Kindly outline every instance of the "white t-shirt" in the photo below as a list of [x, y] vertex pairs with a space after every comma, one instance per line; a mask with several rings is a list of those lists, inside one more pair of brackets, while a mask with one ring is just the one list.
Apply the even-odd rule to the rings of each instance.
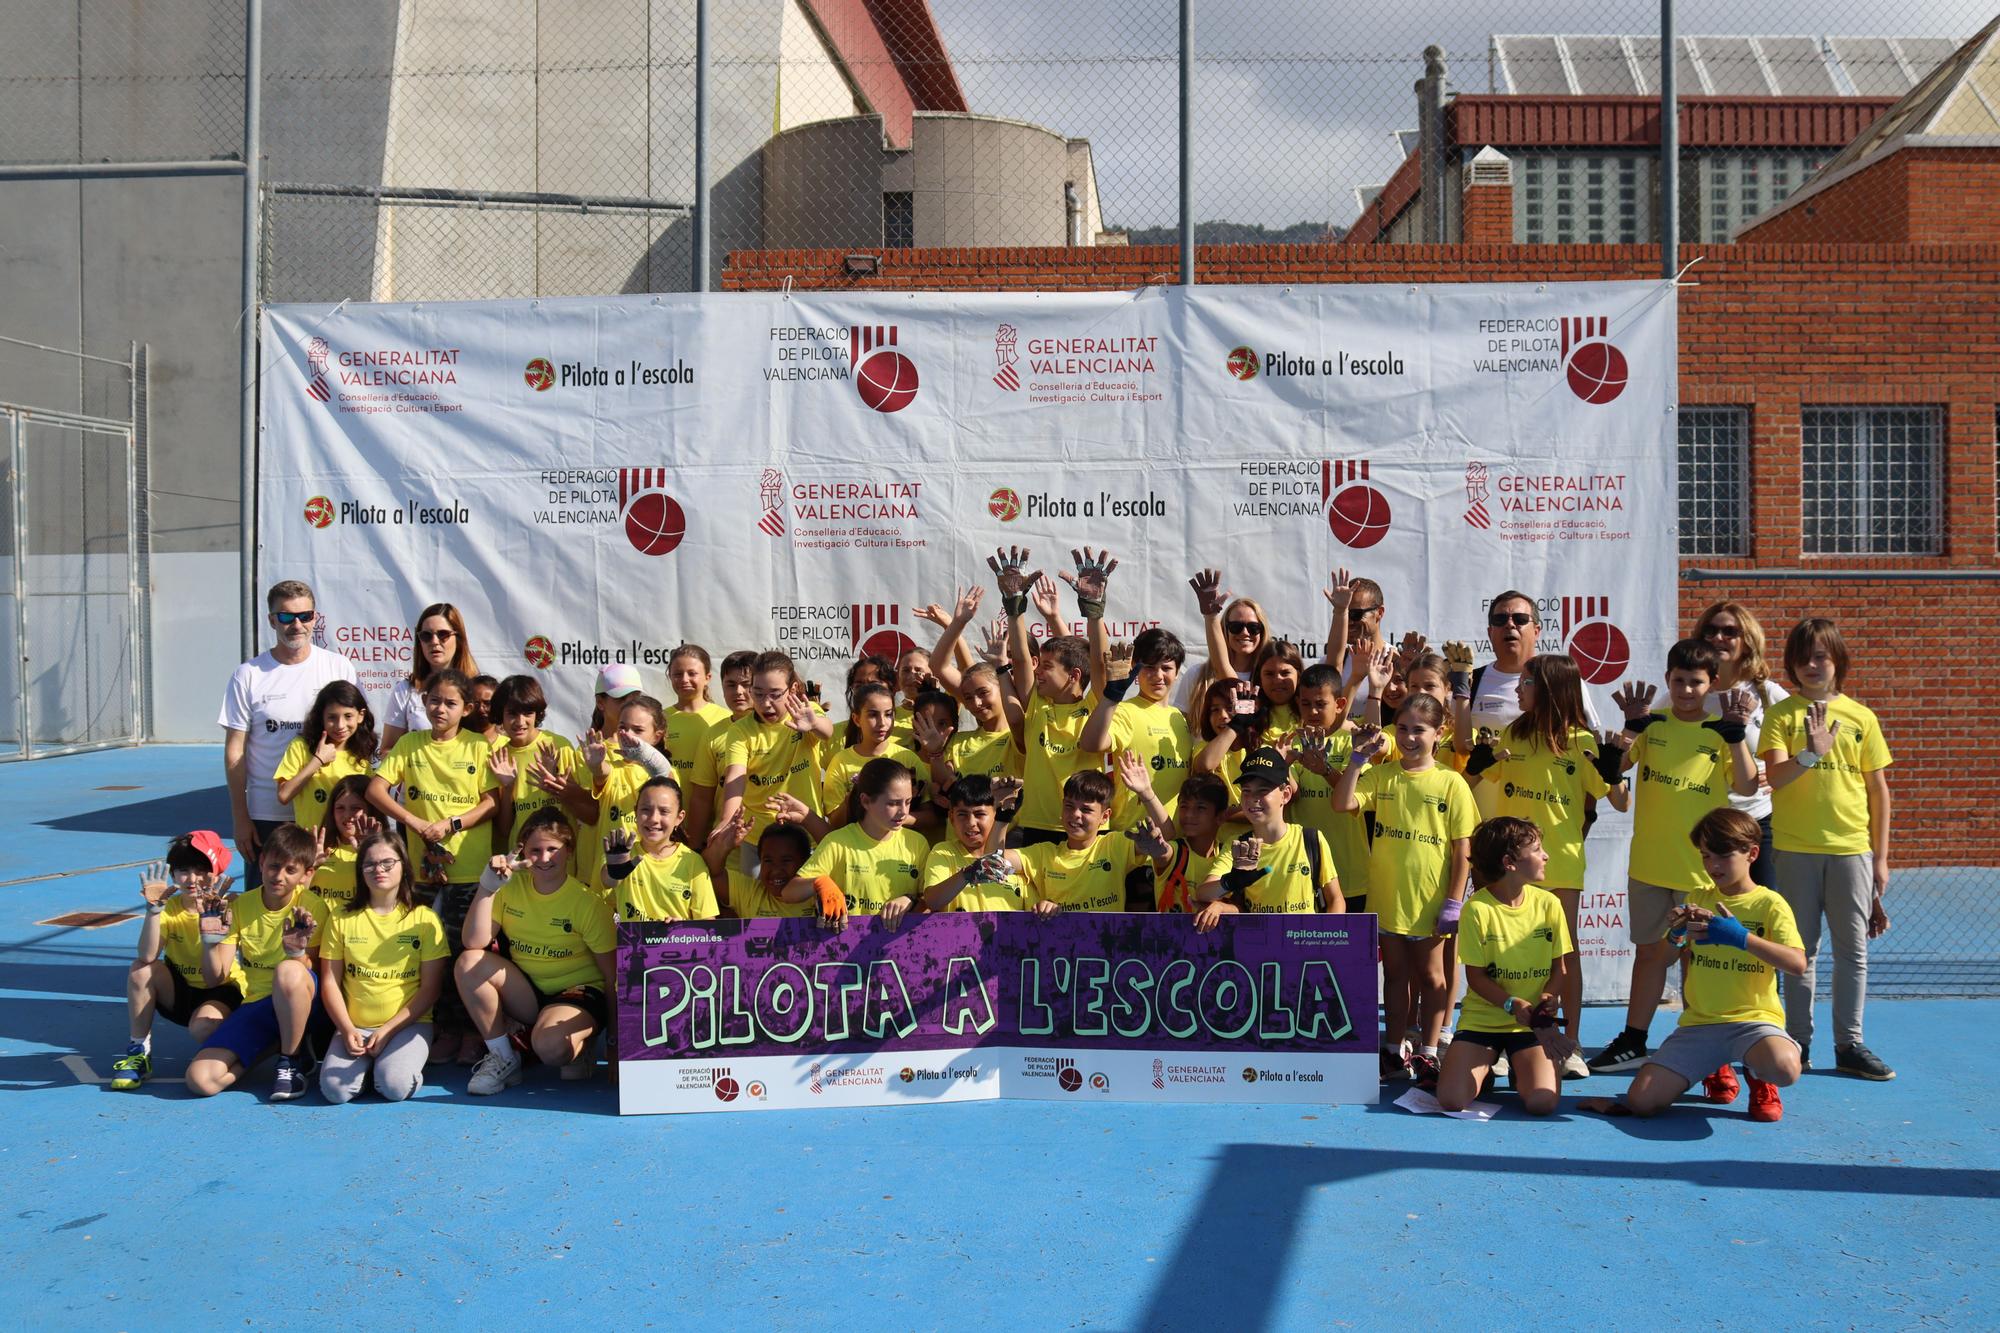
[[237, 667], [229, 680], [218, 721], [222, 727], [247, 733], [247, 806], [253, 820], [277, 821], [289, 818], [287, 809], [276, 799], [275, 772], [289, 743], [298, 736], [319, 690], [334, 680], [357, 681], [354, 664], [341, 653], [313, 645], [304, 661], [292, 666], [280, 662], [268, 651]]
[[[1746, 729], [1746, 737], [1753, 756], [1760, 753], [1761, 730], [1767, 706], [1773, 706], [1789, 697], [1788, 692], [1774, 681], [1767, 681], [1761, 694], [1753, 685], [1744, 685], [1756, 702]], [[1763, 790], [1749, 796], [1742, 796], [1731, 790], [1728, 798], [1732, 808], [1761, 821], [1770, 815], [1772, 808], [1771, 792]], [[1705, 698], [1705, 711], [1712, 716], [1721, 716], [1721, 691], [1713, 691]], [[1760, 759], [1757, 764], [1761, 774], [1763, 765]]]
[[[1522, 714], [1516, 693], [1520, 674], [1506, 672], [1489, 662], [1477, 675], [1477, 685], [1470, 703], [1470, 719], [1475, 731], [1481, 728], [1502, 729]], [[1589, 690], [1586, 686], [1581, 692], [1588, 726], [1594, 731], [1603, 729]]]
[[[1191, 712], [1195, 705], [1194, 695], [1195, 682], [1206, 668], [1207, 658], [1199, 662], [1191, 661], [1185, 662], [1172, 695], [1175, 706], [1184, 712]], [[1250, 672], [1231, 672], [1237, 680], [1250, 681]]]
[[411, 684], [406, 677], [395, 681], [383, 723], [384, 728], [398, 728], [405, 732], [429, 730], [431, 725], [426, 711], [422, 688]]

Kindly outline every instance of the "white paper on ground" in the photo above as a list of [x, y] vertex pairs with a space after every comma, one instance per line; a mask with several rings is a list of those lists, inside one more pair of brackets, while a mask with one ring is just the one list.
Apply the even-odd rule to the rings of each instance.
[[1472, 1102], [1465, 1111], [1446, 1111], [1431, 1093], [1413, 1087], [1395, 1101], [1395, 1105], [1417, 1114], [1441, 1114], [1460, 1119], [1485, 1121], [1493, 1117], [1500, 1108], [1495, 1104], [1478, 1101]]

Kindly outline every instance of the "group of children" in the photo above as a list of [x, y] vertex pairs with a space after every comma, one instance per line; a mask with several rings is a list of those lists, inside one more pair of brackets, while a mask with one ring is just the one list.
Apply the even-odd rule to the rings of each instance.
[[[473, 1064], [469, 1091], [488, 1095], [520, 1081], [531, 1058], [587, 1079], [610, 1018], [616, 921], [868, 915], [890, 930], [935, 911], [1182, 911], [1206, 932], [1234, 913], [1375, 912], [1384, 974], [1383, 1079], [1411, 1078], [1454, 1110], [1505, 1070], [1530, 1114], [1554, 1110], [1563, 1077], [1636, 1069], [1627, 1097], [1600, 1109], [1653, 1114], [1700, 1080], [1712, 1101], [1735, 1100], [1739, 1062], [1750, 1077], [1752, 1118], [1771, 1120], [1809, 1056], [1812, 963], [1823, 917], [1835, 939], [1837, 1066], [1865, 1077], [1891, 1076], [1860, 1042], [1854, 949], [1886, 926], [1888, 752], [1872, 714], [1842, 693], [1848, 653], [1831, 621], [1800, 622], [1783, 651], [1792, 697], [1771, 683], [1755, 618], [1721, 602], [1667, 655], [1664, 709], [1652, 684], [1621, 687], [1622, 732], [1599, 733], [1574, 662], [1534, 652], [1535, 602], [1510, 590], [1489, 603], [1494, 661], [1476, 669], [1469, 645], [1386, 640], [1381, 587], [1336, 570], [1325, 656], [1311, 665], [1211, 569], [1192, 578], [1208, 660], [1191, 671], [1185, 644], [1163, 627], [1114, 645], [1104, 623], [1116, 559], [1083, 547], [1066, 570], [1084, 632], [1063, 625], [1057, 588], [1012, 547], [989, 559], [1002, 615], [969, 643], [986, 590], [917, 612], [942, 630], [933, 650], [854, 663], [837, 720], [781, 652], [673, 652], [663, 704], [628, 665], [599, 671], [593, 718], [575, 741], [547, 728], [548, 700], [534, 676], [476, 677], [456, 618], [419, 643], [381, 739], [367, 696], [345, 680], [326, 685], [272, 780], [295, 820], [261, 840], [255, 887], [231, 894], [231, 849], [207, 830], [178, 839], [141, 881], [146, 915], [128, 986], [131, 1039], [112, 1086], [145, 1081], [155, 1014], [187, 1027], [199, 1045], [187, 1082], [198, 1095], [222, 1091], [275, 1050], [274, 1100], [304, 1096], [315, 1057], [324, 1097], [411, 1096], [431, 1061]], [[1636, 952], [1626, 1029], [1586, 1065], [1577, 1047], [1583, 984], [1575, 940], [1587, 834], [1598, 800], [1633, 813], [1628, 915]], [[1675, 959], [1684, 977], [1681, 1025], [1656, 1052], [1644, 1043]]]

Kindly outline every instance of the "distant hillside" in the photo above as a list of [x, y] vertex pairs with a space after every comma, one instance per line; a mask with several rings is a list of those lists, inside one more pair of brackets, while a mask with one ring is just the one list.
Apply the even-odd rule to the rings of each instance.
[[[1325, 223], [1304, 221], [1275, 229], [1258, 224], [1224, 221], [1203, 221], [1195, 225], [1195, 239], [1198, 244], [1290, 244], [1317, 243], [1340, 238], [1345, 228], [1329, 228]], [[1129, 234], [1131, 245], [1179, 244], [1179, 230], [1177, 226], [1134, 228]]]

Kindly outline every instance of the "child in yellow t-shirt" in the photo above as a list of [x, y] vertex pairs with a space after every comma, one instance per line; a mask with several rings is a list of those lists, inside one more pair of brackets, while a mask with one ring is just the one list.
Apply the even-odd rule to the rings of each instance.
[[607, 836], [597, 886], [612, 905], [617, 919], [623, 921], [678, 921], [715, 919], [720, 913], [710, 870], [700, 855], [676, 839], [682, 820], [681, 790], [676, 779], [656, 776], [645, 783], [634, 798], [634, 817], [639, 837], [636, 856], [631, 836], [622, 829], [615, 829]]
[[1672, 930], [1689, 955], [1684, 1009], [1676, 1029], [1640, 1070], [1621, 1103], [1597, 1098], [1580, 1103], [1585, 1110], [1650, 1116], [1666, 1109], [1699, 1078], [1710, 1102], [1731, 1103], [1739, 1090], [1733, 1066], [1740, 1061], [1750, 1081], [1750, 1119], [1775, 1123], [1784, 1113], [1778, 1089], [1795, 1083], [1801, 1073], [1801, 1048], [1780, 1024], [1784, 1015], [1777, 998], [1777, 974], [1800, 977], [1807, 963], [1792, 913], [1781, 895], [1756, 884], [1750, 874], [1762, 839], [1758, 822], [1724, 805], [1702, 817], [1689, 835], [1712, 886], [1695, 890], [1673, 914]]
[[923, 868], [924, 905], [928, 911], [1021, 911], [1028, 906], [1027, 885], [1009, 863], [1002, 848], [1008, 820], [1019, 792], [1019, 780], [1002, 778], [999, 782], [983, 775], [973, 774], [960, 777], [945, 793], [949, 811], [950, 832], [930, 849]]
[[1311, 826], [1286, 823], [1285, 811], [1293, 793], [1290, 763], [1276, 747], [1261, 747], [1245, 757], [1240, 778], [1242, 814], [1250, 831], [1233, 845], [1227, 870], [1219, 857], [1212, 861], [1207, 880], [1195, 889], [1191, 898], [1200, 906], [1194, 923], [1198, 933], [1214, 929], [1221, 916], [1232, 912], [1274, 913], [1344, 912], [1345, 904], [1326, 838]]
[[1094, 769], [1074, 773], [1064, 782], [1060, 807], [1065, 839], [1055, 843], [1040, 843], [1008, 851], [1008, 865], [1028, 885], [1028, 910], [1046, 915], [1064, 911], [1117, 912], [1128, 911], [1128, 895], [1141, 885], [1132, 879], [1138, 852], [1133, 835], [1104, 834], [1114, 795], [1111, 777]]
[[850, 913], [879, 916], [885, 926], [894, 929], [910, 909], [922, 903], [921, 871], [929, 849], [924, 837], [908, 826], [914, 800], [914, 779], [909, 767], [893, 758], [871, 758], [854, 778], [851, 796], [856, 820], [826, 836], [780, 896], [793, 904], [817, 901], [821, 925], [839, 926]]
[[923, 775], [928, 768], [914, 752], [894, 740], [896, 709], [893, 689], [883, 682], [867, 682], [856, 686], [851, 696], [851, 713], [847, 728], [850, 738], [846, 746], [827, 762], [822, 776], [819, 809], [823, 811], [827, 830], [838, 829], [854, 821], [856, 814], [848, 798], [860, 771], [877, 757], [895, 760], [911, 772], [915, 793], [912, 816], [925, 804]]
[[1579, 963], [1564, 909], [1554, 895], [1536, 884], [1545, 876], [1549, 860], [1540, 831], [1527, 819], [1500, 815], [1482, 823], [1473, 834], [1470, 850], [1473, 867], [1485, 886], [1468, 897], [1456, 937], [1467, 988], [1454, 1040], [1445, 1054], [1436, 1099], [1447, 1112], [1467, 1109], [1499, 1057], [1508, 1058], [1512, 1085], [1529, 1115], [1549, 1115], [1558, 1105], [1562, 1063], [1576, 1052], [1576, 1042], [1557, 1026], [1555, 1014], [1569, 975]]
[[[1078, 742], [1085, 752], [1133, 754], [1144, 767], [1153, 793], [1170, 815], [1190, 770], [1193, 747], [1185, 714], [1172, 703], [1173, 688], [1185, 659], [1185, 648], [1173, 633], [1157, 627], [1144, 630], [1133, 642], [1128, 656], [1114, 650], [1109, 661], [1129, 660], [1130, 673], [1120, 676], [1115, 666], [1108, 666], [1106, 684]], [[1135, 792], [1121, 781], [1114, 802], [1110, 828], [1122, 833], [1150, 816]]]
[[321, 946], [321, 998], [335, 1031], [321, 1068], [321, 1094], [336, 1105], [353, 1100], [370, 1077], [378, 1094], [390, 1102], [408, 1099], [421, 1087], [430, 1044], [432, 1008], [446, 983], [454, 951], [447, 945], [441, 920], [420, 900], [416, 877], [401, 841], [378, 828], [364, 835], [356, 848], [361, 886], [327, 924]]
[[307, 829], [319, 827], [327, 814], [334, 785], [347, 776], [369, 774], [376, 759], [378, 744], [374, 718], [365, 694], [349, 680], [330, 681], [318, 694], [298, 736], [288, 745], [275, 772], [278, 800], [292, 810], [293, 822]]
[[198, 1047], [242, 1001], [242, 993], [234, 976], [210, 987], [202, 977], [202, 951], [195, 903], [207, 894], [221, 895], [227, 905], [232, 878], [226, 875], [233, 853], [216, 832], [204, 828], [171, 840], [164, 860], [150, 864], [140, 877], [144, 913], [135, 959], [127, 972], [126, 997], [130, 1038], [125, 1053], [112, 1063], [112, 1090], [136, 1090], [151, 1076], [151, 1035], [156, 1014], [186, 1029]]
[[1833, 945], [1833, 1016], [1836, 1071], [1875, 1082], [1894, 1078], [1894, 1071], [1862, 1043], [1868, 942], [1889, 929], [1882, 901], [1890, 876], [1890, 794], [1886, 773], [1893, 759], [1875, 713], [1842, 692], [1850, 659], [1843, 636], [1831, 620], [1814, 618], [1800, 622], [1787, 638], [1784, 669], [1799, 691], [1768, 712], [1760, 740], [1772, 791], [1773, 867], [1758, 867], [1792, 908], [1807, 961], [1802, 977], [1783, 986], [1787, 1030], [1808, 1055], [1812, 1038], [1816, 963], [1823, 920]]

